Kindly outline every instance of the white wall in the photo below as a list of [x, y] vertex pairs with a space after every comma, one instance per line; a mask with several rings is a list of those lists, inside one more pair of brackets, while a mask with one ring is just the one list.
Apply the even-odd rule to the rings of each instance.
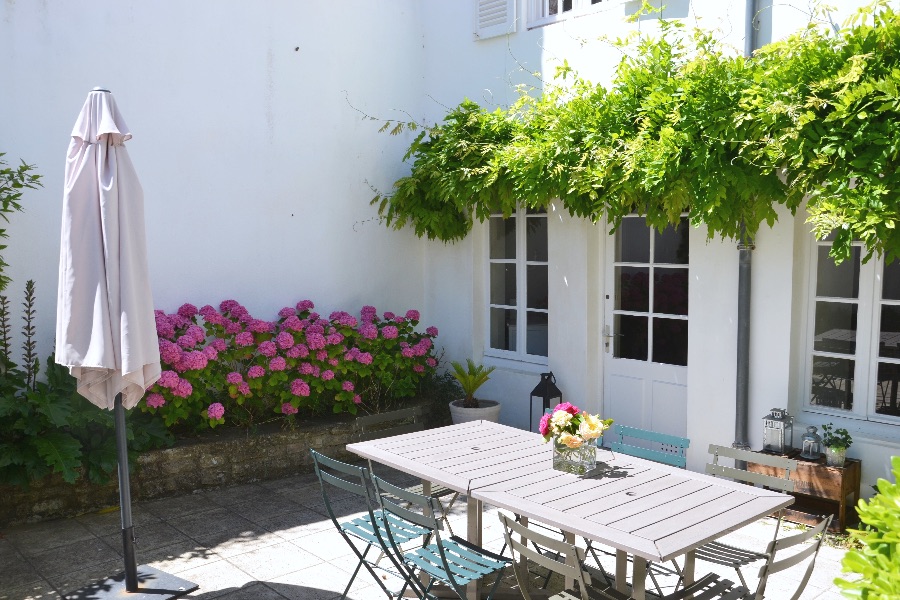
[[42, 359], [51, 351], [55, 316], [62, 180], [66, 149], [74, 120], [89, 90], [97, 84], [111, 89], [134, 136], [127, 144], [145, 191], [149, 260], [156, 307], [173, 310], [187, 300], [199, 305], [234, 297], [261, 318], [273, 318], [280, 307], [310, 297], [325, 313], [338, 309], [356, 312], [366, 303], [383, 310], [423, 309], [423, 326], [433, 321], [424, 305], [422, 243], [408, 231], [393, 232], [376, 222], [369, 183], [384, 191], [408, 169], [400, 160], [412, 137], [376, 133], [381, 123], [363, 120], [353, 106], [379, 118], [396, 118], [396, 108], [418, 113], [424, 75], [422, 3], [410, 0], [375, 3], [358, 0], [343, 3], [203, 1], [122, 2], [49, 0], [45, 2], [7, 2], [0, 4], [0, 147], [14, 163], [20, 158], [36, 165], [44, 180], [44, 188], [24, 195], [25, 213], [13, 215], [6, 257], [14, 282], [7, 290], [17, 308], [26, 278], [37, 280], [40, 348]]

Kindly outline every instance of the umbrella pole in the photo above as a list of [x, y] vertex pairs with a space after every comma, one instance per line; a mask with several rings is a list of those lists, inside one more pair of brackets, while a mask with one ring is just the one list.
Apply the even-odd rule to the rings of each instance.
[[134, 530], [132, 517], [129, 464], [125, 418], [125, 412], [122, 402], [122, 394], [118, 393], [115, 398], [114, 410], [120, 499], [120, 508], [124, 559], [126, 592], [137, 592], [138, 586], [137, 569], [134, 548]]

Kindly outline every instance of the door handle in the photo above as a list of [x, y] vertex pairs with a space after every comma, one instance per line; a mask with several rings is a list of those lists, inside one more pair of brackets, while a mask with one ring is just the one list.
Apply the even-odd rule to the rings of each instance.
[[612, 338], [619, 337], [624, 337], [624, 334], [618, 333], [610, 333], [610, 326], [606, 325], [603, 333], [605, 350], [609, 352], [610, 341]]

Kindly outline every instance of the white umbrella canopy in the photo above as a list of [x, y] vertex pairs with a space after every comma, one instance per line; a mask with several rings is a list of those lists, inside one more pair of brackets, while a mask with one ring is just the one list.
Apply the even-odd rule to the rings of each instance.
[[147, 262], [142, 189], [124, 143], [132, 137], [111, 93], [104, 90], [95, 90], [89, 93], [73, 129], [67, 159], [63, 204], [56, 340], [56, 362], [69, 367], [80, 393], [101, 408], [113, 409], [116, 394], [121, 393], [125, 409], [134, 407], [160, 375], [160, 361]]

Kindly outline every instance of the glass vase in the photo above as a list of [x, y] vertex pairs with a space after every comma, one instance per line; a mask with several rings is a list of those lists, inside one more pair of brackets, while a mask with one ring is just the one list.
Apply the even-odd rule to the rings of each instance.
[[596, 440], [586, 440], [579, 448], [571, 448], [563, 444], [559, 443], [557, 438], [553, 438], [553, 469], [578, 475], [583, 475], [595, 469], [596, 465]]
[[826, 466], [844, 467], [847, 448], [839, 448], [825, 447]]

